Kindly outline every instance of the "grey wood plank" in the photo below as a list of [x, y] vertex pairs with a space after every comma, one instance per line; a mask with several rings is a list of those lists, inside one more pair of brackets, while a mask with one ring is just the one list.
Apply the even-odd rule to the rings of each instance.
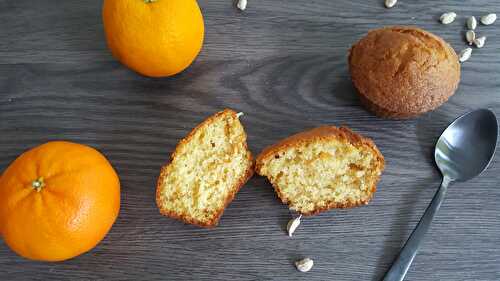
[[[393, 121], [376, 118], [361, 107], [351, 84], [346, 65], [346, 53], [351, 44], [372, 28], [396, 24], [418, 25], [443, 37], [458, 51], [463, 47], [464, 16], [500, 11], [500, 2], [491, 0], [467, 1], [401, 1], [395, 9], [387, 10], [379, 0], [250, 1], [246, 12], [236, 11], [233, 1], [220, 0], [200, 1], [206, 24], [206, 40], [202, 53], [187, 71], [172, 78], [156, 79], [142, 77], [126, 69], [112, 58], [106, 48], [100, 16], [101, 1], [12, 1], [0, 0], [0, 171], [26, 149], [49, 140], [64, 139], [92, 145], [105, 153], [120, 174], [122, 185], [122, 209], [117, 222], [105, 240], [89, 253], [63, 263], [41, 263], [24, 260], [13, 253], [0, 241], [0, 280], [379, 280], [425, 209], [439, 183], [439, 175], [432, 162], [432, 147], [441, 130], [455, 117], [473, 108], [489, 107], [500, 115], [500, 30], [497, 25], [479, 27], [480, 33], [488, 36], [486, 47], [475, 51], [471, 60], [464, 64], [460, 88], [450, 101], [436, 111], [413, 120]], [[160, 216], [154, 202], [154, 186], [159, 169], [179, 140], [208, 115], [228, 106], [246, 113], [242, 120], [247, 130], [251, 150], [257, 154], [263, 147], [293, 133], [322, 124], [348, 125], [357, 131], [373, 138], [386, 157], [387, 167], [374, 200], [366, 207], [328, 212], [305, 220], [292, 239], [285, 235], [284, 228], [291, 214], [280, 202], [265, 179], [255, 176], [242, 190], [226, 211], [219, 227], [213, 230], [200, 229]], [[483, 177], [452, 187], [424, 245], [409, 273], [407, 280], [431, 281], [438, 280], [500, 280], [500, 254], [499, 187], [500, 164], [497, 156]], [[303, 256], [311, 256], [316, 266], [307, 274], [296, 272], [292, 261]], [[456, 23], [449, 26], [440, 25], [437, 20], [444, 11], [455, 11], [460, 15]]]

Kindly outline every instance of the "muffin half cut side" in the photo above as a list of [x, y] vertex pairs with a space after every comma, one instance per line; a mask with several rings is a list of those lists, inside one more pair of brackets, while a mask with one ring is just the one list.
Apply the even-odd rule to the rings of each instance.
[[233, 199], [239, 190], [253, 174], [253, 161], [251, 153], [248, 149], [246, 141], [247, 136], [236, 112], [232, 110], [227, 109], [210, 117], [198, 126], [185, 138], [179, 142], [171, 158], [171, 162], [162, 168], [157, 185], [156, 201], [161, 213], [167, 216], [181, 220], [187, 223], [199, 225], [205, 227], [212, 227], [216, 226], [226, 207]]
[[256, 159], [256, 171], [259, 175], [266, 176], [271, 183], [282, 202], [289, 205], [290, 209], [305, 215], [313, 215], [334, 208], [348, 208], [367, 204], [372, 198], [385, 164], [383, 156], [371, 140], [363, 137], [344, 127], [323, 126], [291, 136], [267, 148]]

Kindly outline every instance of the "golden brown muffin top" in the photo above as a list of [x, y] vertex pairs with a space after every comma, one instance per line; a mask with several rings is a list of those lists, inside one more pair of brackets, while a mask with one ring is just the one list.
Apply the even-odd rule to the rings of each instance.
[[349, 59], [350, 72], [355, 85], [361, 95], [379, 107], [391, 112], [401, 112], [408, 115], [416, 115], [434, 109], [446, 101], [453, 94], [457, 87], [460, 79], [460, 65], [455, 51], [440, 37], [415, 27], [393, 26], [371, 31], [351, 48]]

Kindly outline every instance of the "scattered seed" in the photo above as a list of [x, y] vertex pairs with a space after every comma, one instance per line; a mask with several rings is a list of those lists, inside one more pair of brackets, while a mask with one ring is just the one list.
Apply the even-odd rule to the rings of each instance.
[[386, 8], [390, 8], [394, 7], [397, 3], [397, 0], [385, 0], [385, 4]]
[[247, 0], [239, 0], [237, 4], [237, 6], [240, 10], [244, 11], [246, 9], [247, 5]]
[[301, 219], [302, 215], [300, 215], [300, 216], [294, 219], [292, 219], [288, 222], [287, 227], [288, 234], [291, 238], [297, 228], [300, 224], [301, 223]]
[[470, 59], [472, 52], [472, 48], [469, 47], [461, 51], [459, 55], [459, 61], [463, 63], [469, 59]]
[[476, 39], [476, 35], [474, 31], [472, 30], [470, 30], [466, 32], [466, 39], [469, 45], [472, 45], [475, 39]]
[[467, 19], [467, 26], [469, 30], [475, 30], [477, 26], [477, 21], [475, 17], [473, 16], [472, 16]]
[[493, 24], [496, 20], [497, 19], [497, 15], [494, 13], [490, 13], [490, 14], [482, 16], [480, 20], [481, 20], [481, 23], [485, 25], [489, 25]]
[[457, 16], [457, 14], [453, 12], [449, 12], [442, 14], [440, 18], [441, 23], [446, 25], [452, 23], [455, 19]]
[[305, 258], [301, 260], [295, 262], [295, 265], [298, 270], [302, 272], [307, 272], [311, 270], [314, 264], [313, 260], [309, 258]]
[[482, 48], [485, 44], [486, 40], [486, 36], [482, 36], [477, 38], [473, 41], [473, 42], [476, 47], [478, 48]]

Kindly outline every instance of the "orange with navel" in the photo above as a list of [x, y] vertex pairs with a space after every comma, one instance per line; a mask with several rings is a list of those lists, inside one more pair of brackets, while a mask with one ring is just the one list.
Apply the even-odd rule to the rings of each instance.
[[105, 157], [94, 148], [74, 143], [57, 141], [44, 144], [22, 154], [8, 167], [0, 178], [0, 231], [6, 244], [19, 255], [29, 259], [47, 261], [59, 261], [71, 258], [88, 251], [97, 245], [106, 235], [117, 218], [120, 207], [120, 184], [117, 174]]
[[108, 46], [114, 56], [128, 67], [146, 76], [155, 77], [162, 77], [174, 75], [182, 71], [190, 65], [201, 50], [204, 37], [204, 24], [202, 14], [196, 0], [105, 0], [103, 6], [103, 20]]

